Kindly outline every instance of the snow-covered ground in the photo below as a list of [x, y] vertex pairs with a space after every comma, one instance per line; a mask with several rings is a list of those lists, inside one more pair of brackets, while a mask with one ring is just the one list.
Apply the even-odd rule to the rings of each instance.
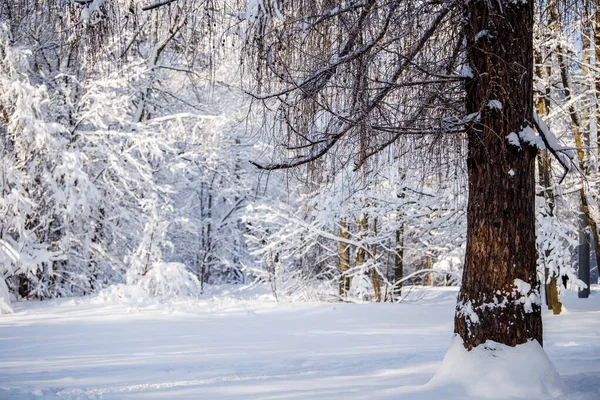
[[[412, 300], [399, 304], [340, 304], [274, 303], [269, 295], [230, 290], [198, 300], [159, 303], [153, 302], [117, 301], [111, 296], [19, 303], [14, 305], [15, 315], [0, 315], [0, 399], [410, 399], [467, 398], [464, 390], [424, 385], [433, 377], [453, 339], [452, 331], [456, 289], [434, 288], [413, 293]], [[580, 300], [575, 293], [567, 293], [564, 314], [555, 317], [545, 311], [545, 349], [570, 392], [570, 399], [600, 399], [600, 288], [594, 287], [590, 299]], [[489, 395], [505, 398], [499, 389]]]

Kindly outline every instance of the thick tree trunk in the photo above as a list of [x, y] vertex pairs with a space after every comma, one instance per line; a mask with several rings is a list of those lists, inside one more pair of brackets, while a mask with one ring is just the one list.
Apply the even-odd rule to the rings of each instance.
[[[340, 241], [339, 244], [338, 256], [339, 258], [340, 280], [340, 288], [339, 293], [342, 298], [346, 297], [350, 289], [351, 283], [351, 279], [348, 273], [350, 266], [350, 247], [348, 243], [344, 241]], [[342, 219], [340, 222], [340, 236], [342, 240], [351, 238], [350, 237], [346, 221]]]
[[535, 163], [536, 149], [525, 140], [515, 143], [515, 135], [531, 133], [533, 106], [533, 1], [509, 2], [493, 2], [482, 0], [465, 1], [464, 31], [467, 44], [467, 59], [475, 77], [466, 84], [466, 108], [471, 120], [468, 131], [468, 170], [469, 186], [466, 258], [461, 289], [459, 293], [455, 319], [455, 332], [461, 336], [468, 350], [490, 340], [513, 346], [535, 338], [542, 345], [542, 325], [539, 286], [536, 271], [535, 220]]

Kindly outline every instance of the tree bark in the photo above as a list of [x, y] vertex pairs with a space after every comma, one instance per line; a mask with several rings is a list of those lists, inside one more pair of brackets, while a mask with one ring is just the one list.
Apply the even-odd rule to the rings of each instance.
[[578, 292], [578, 298], [588, 298], [590, 293], [589, 287], [590, 283], [590, 251], [589, 234], [587, 231], [589, 224], [586, 213], [582, 211], [580, 215], [579, 226], [579, 237], [578, 258], [579, 262], [578, 271], [578, 278], [586, 284], [587, 288], [580, 288]]
[[[367, 236], [368, 232], [368, 220], [366, 214], [361, 214], [359, 218], [357, 226], [359, 231], [358, 236], [361, 240]], [[356, 265], [359, 266], [363, 264], [366, 260], [366, 252], [363, 246], [366, 246], [362, 244], [362, 246], [357, 248], [356, 253]]]
[[[375, 242], [372, 247], [373, 265], [371, 271], [372, 285], [373, 283], [375, 302], [381, 302], [381, 283], [378, 270], [375, 265], [376, 259], [377, 248], [377, 244]], [[376, 236], [377, 232], [377, 217], [373, 221], [373, 232]]]
[[[374, 292], [374, 298], [376, 302], [381, 302], [381, 290], [380, 281], [378, 273], [375, 268], [371, 268], [368, 273], [370, 275], [373, 286]], [[366, 214], [361, 214], [359, 218], [358, 224], [359, 230], [359, 238], [363, 239], [368, 236], [368, 228], [369, 230], [368, 218]], [[358, 247], [356, 254], [356, 265], [359, 266], [363, 264], [367, 261], [367, 252], [365, 248], [367, 245], [363, 244], [364, 247]], [[374, 227], [376, 228], [376, 221]]]
[[401, 280], [403, 279], [403, 249], [404, 223], [402, 223], [400, 227], [396, 232], [395, 244], [394, 267], [394, 297], [397, 298], [401, 296], [402, 286]]
[[[588, 224], [594, 239], [595, 254], [597, 265], [600, 265], [600, 239], [597, 227], [597, 222], [594, 218], [591, 211], [586, 188], [586, 177], [588, 174], [588, 169], [585, 161], [584, 142], [584, 136], [581, 131], [582, 124], [581, 119], [572, 101], [571, 90], [571, 82], [567, 63], [562, 54], [562, 48], [559, 44], [557, 47], [557, 56], [560, 69], [563, 86], [566, 99], [569, 104], [568, 110], [571, 119], [577, 152], [579, 167], [582, 173], [581, 186], [579, 193], [582, 207], [582, 211], [585, 215], [584, 221]], [[586, 261], [579, 260], [580, 264], [580, 268], [589, 268], [589, 251]], [[580, 224], [580, 229], [579, 233], [581, 242], [581, 236], [588, 234], [587, 228], [582, 228]], [[579, 256], [586, 258], [580, 249]], [[589, 238], [586, 239], [589, 248]]]
[[[466, 257], [461, 289], [459, 293], [455, 318], [455, 332], [460, 335], [467, 349], [471, 349], [489, 340], [513, 346], [535, 339], [542, 345], [542, 325], [539, 286], [536, 271], [535, 218], [535, 164], [536, 148], [522, 140], [519, 145], [510, 144], [506, 137], [513, 133], [517, 134], [525, 128], [531, 129], [533, 109], [533, 0], [517, 2], [493, 2], [482, 0], [464, 1], [464, 27], [467, 49], [467, 60], [475, 76], [466, 83], [466, 112], [473, 117], [468, 128], [468, 157], [467, 161], [469, 184]], [[489, 104], [490, 100], [498, 100], [503, 105], [500, 109]]]
[[[544, 189], [543, 194], [545, 202], [544, 207], [544, 211], [545, 215], [552, 216], [554, 211], [555, 198], [551, 180], [551, 156], [549, 151], [545, 150], [538, 153], [538, 162], [539, 180], [540, 184]], [[549, 249], [538, 256], [544, 261], [544, 271], [545, 299], [548, 309], [553, 311], [554, 316], [560, 314], [562, 309], [558, 288], [558, 274], [554, 271], [550, 277], [550, 272], [548, 267], [546, 267], [546, 261], [551, 255], [553, 249]], [[535, 105], [537, 114], [541, 117], [548, 115], [550, 110], [550, 87], [546, 86], [544, 94], [538, 93], [537, 99]], [[544, 77], [544, 72], [542, 54], [536, 51], [535, 56], [535, 73], [541, 81]], [[546, 67], [547, 76], [551, 75], [551, 67]]]
[[[433, 277], [432, 272], [428, 272], [427, 275], [427, 286], [433, 286]], [[427, 267], [430, 271], [432, 268], [432, 258], [431, 254], [428, 254], [427, 257]]]
[[[340, 241], [339, 244], [338, 256], [339, 258], [340, 280], [340, 289], [339, 291], [340, 297], [345, 298], [350, 289], [351, 283], [351, 279], [348, 273], [350, 266], [350, 247], [348, 243], [344, 241]], [[343, 218], [340, 222], [340, 236], [343, 240], [346, 239], [346, 240], [350, 238], [348, 227], [346, 222]]]

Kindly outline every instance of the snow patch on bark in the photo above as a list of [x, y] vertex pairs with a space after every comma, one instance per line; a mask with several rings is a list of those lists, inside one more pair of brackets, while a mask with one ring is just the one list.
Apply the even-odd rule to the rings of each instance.
[[481, 31], [477, 33], [474, 39], [475, 42], [477, 42], [483, 39], [493, 39], [494, 36], [491, 34], [489, 30], [481, 30]]
[[[514, 146], [521, 148], [521, 143], [544, 150], [546, 149], [543, 139], [539, 136], [536, 135], [534, 129], [530, 126], [526, 126], [518, 132], [512, 132], [507, 135], [506, 138], [509, 143]], [[489, 102], [488, 105], [489, 108]]]
[[474, 78], [474, 73], [471, 67], [467, 64], [463, 64], [459, 72], [459, 75], [463, 77], [470, 78]]
[[510, 144], [516, 147], [521, 148], [520, 141], [518, 136], [515, 132], [508, 133], [510, 134], [506, 136], [506, 138], [509, 143]]
[[531, 126], [526, 126], [518, 134], [520, 138], [523, 142], [527, 143], [531, 146], [540, 148], [544, 149], [544, 145], [540, 138], [536, 136], [535, 132]]
[[479, 324], [479, 317], [476, 312], [475, 308], [470, 300], [467, 301], [463, 303], [462, 301], [457, 304], [457, 314], [464, 318], [472, 324]]
[[465, 395], [473, 398], [484, 399], [494, 398], [499, 399], [513, 398], [528, 399], [536, 399], [565, 398], [567, 393], [566, 387], [543, 349], [537, 341], [533, 340], [515, 347], [511, 347], [489, 340], [469, 351], [465, 349], [462, 338], [456, 335], [438, 371], [426, 386], [433, 388], [449, 387], [463, 391]]
[[503, 107], [502, 102], [498, 100], [489, 100], [487, 105], [489, 109], [494, 110], [501, 111]]

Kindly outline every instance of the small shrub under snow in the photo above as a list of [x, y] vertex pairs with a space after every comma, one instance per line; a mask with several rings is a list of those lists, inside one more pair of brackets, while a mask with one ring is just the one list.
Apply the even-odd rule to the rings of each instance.
[[135, 279], [128, 279], [128, 283], [132, 283], [142, 288], [152, 297], [171, 297], [196, 296], [200, 294], [201, 288], [199, 280], [191, 273], [186, 268], [184, 264], [180, 263], [172, 263], [158, 262], [153, 264], [152, 268], [144, 275], [135, 277]]
[[126, 284], [121, 284], [113, 285], [103, 290], [98, 294], [98, 298], [103, 301], [116, 301], [134, 306], [152, 302], [152, 298], [165, 299], [169, 299], [185, 297], [197, 297], [201, 291], [201, 286], [199, 280], [191, 273], [187, 269], [184, 264], [178, 263], [174, 263], [156, 262], [152, 266], [145, 275], [139, 275], [133, 271], [129, 271]]

